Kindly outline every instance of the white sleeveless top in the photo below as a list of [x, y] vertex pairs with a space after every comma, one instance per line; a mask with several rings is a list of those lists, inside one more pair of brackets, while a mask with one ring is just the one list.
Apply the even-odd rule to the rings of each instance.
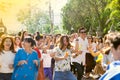
[[4, 52], [0, 54], [0, 73], [12, 73], [13, 71], [14, 70], [9, 68], [9, 64], [13, 64], [14, 62], [14, 60], [15, 54], [10, 51], [2, 51]]

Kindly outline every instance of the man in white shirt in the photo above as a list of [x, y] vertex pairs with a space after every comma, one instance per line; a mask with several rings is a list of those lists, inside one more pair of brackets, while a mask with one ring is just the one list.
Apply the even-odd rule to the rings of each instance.
[[81, 80], [82, 77], [84, 73], [85, 59], [86, 51], [87, 53], [88, 41], [86, 35], [86, 29], [84, 28], [80, 28], [79, 31], [78, 31], [80, 35], [77, 40], [79, 41], [79, 50], [82, 51], [82, 54], [76, 56], [78, 57], [72, 59], [73, 64], [77, 70], [77, 75], [78, 73], [77, 80]]

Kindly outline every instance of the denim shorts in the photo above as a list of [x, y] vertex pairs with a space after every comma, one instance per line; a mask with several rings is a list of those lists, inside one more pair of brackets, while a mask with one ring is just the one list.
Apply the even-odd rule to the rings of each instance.
[[54, 80], [77, 80], [77, 78], [73, 75], [71, 71], [63, 71], [65, 72], [61, 71], [55, 71], [54, 78]]

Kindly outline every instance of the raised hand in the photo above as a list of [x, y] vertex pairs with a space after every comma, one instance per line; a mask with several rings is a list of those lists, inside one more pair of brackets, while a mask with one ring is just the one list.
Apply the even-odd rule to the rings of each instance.
[[67, 52], [66, 51], [64, 58], [66, 59], [68, 57], [69, 53]]
[[38, 60], [33, 60], [33, 62], [37, 67], [38, 65]]
[[26, 60], [22, 60], [18, 62], [18, 66], [19, 65], [27, 64], [27, 61]]
[[8, 65], [10, 69], [13, 69], [13, 64], [10, 64]]

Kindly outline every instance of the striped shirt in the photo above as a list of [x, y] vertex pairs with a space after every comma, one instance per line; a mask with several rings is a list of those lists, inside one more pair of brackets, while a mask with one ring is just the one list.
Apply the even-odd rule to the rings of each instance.
[[104, 74], [104, 76], [103, 74], [99, 80], [120, 80], [120, 61], [116, 61], [112, 62], [109, 66], [108, 64], [107, 70]]

